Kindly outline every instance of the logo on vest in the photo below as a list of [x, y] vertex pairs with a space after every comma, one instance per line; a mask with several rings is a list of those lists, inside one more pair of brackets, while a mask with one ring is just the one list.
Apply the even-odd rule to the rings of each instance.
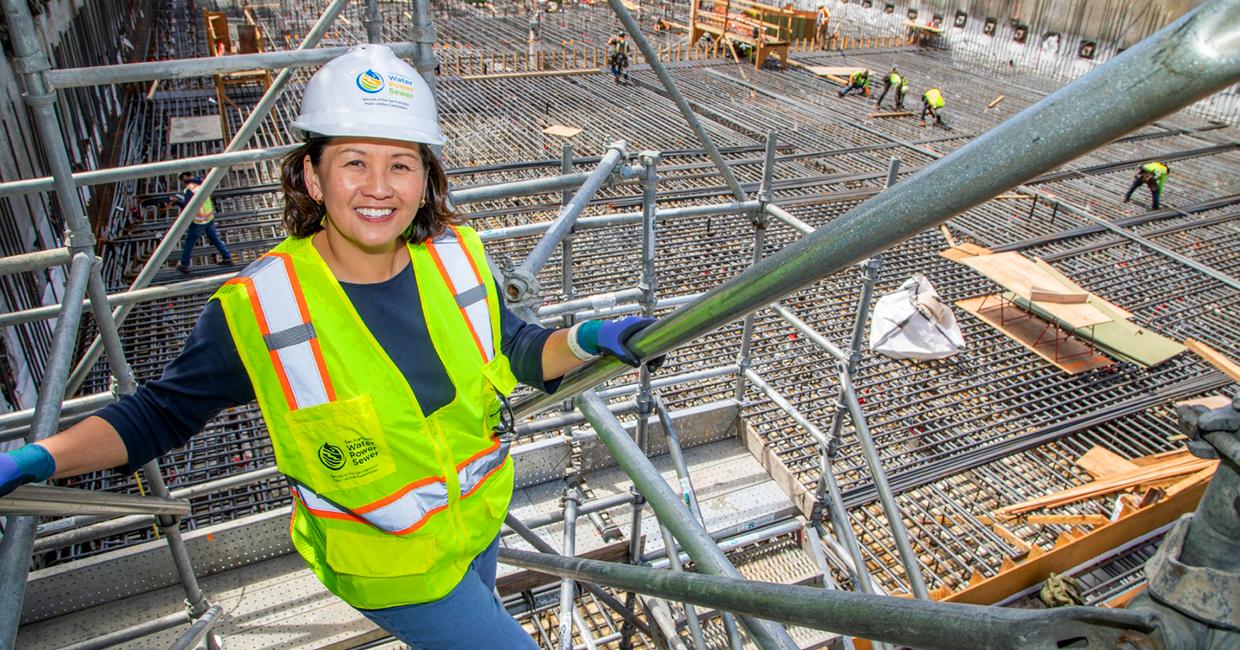
[[346, 460], [344, 454], [340, 448], [325, 442], [318, 450], [318, 457], [321, 463], [329, 469], [334, 471], [342, 469], [346, 465]]

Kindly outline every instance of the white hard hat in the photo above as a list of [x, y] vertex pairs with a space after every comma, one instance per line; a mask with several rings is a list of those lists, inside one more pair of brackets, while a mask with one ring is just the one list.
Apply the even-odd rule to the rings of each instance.
[[326, 136], [354, 136], [382, 138], [442, 146], [446, 140], [439, 126], [437, 109], [429, 87], [415, 69], [397, 57], [388, 46], [365, 44], [353, 47], [318, 70], [306, 85], [299, 115], [292, 123], [293, 127], [308, 133]]

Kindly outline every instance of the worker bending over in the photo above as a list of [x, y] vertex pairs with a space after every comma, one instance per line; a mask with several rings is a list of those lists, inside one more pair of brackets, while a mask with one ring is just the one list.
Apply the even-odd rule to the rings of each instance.
[[936, 124], [940, 126], [945, 126], [941, 117], [940, 112], [944, 106], [944, 100], [941, 91], [937, 88], [932, 87], [923, 94], [922, 101], [922, 111], [920, 117], [920, 127], [926, 127], [926, 115], [929, 114], [934, 117]]
[[869, 73], [868, 69], [863, 69], [855, 72], [850, 75], [849, 82], [847, 86], [839, 92], [839, 97], [845, 97], [855, 89], [864, 96], [868, 96], [869, 92]]
[[896, 96], [896, 105], [899, 109], [902, 102], [902, 95], [899, 90], [903, 83], [903, 79], [894, 65], [890, 72], [885, 75], [883, 79], [883, 88], [876, 102], [877, 107], [881, 109], [882, 103], [889, 91], [894, 87], [897, 91]]
[[1166, 179], [1169, 174], [1169, 167], [1162, 162], [1152, 161], [1141, 166], [1128, 189], [1124, 202], [1128, 203], [1131, 199], [1132, 195], [1140, 185], [1144, 184], [1150, 189], [1152, 201], [1151, 209], [1160, 209], [1160, 198]]
[[629, 46], [626, 33], [622, 31], [608, 40], [607, 46], [609, 66], [616, 84], [621, 83], [622, 74], [626, 83], [630, 80], [627, 70], [629, 63]]

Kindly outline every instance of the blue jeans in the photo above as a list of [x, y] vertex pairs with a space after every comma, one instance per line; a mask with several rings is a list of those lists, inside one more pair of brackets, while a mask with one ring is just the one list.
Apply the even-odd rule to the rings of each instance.
[[415, 649], [436, 650], [471, 649], [475, 648], [538, 649], [531, 637], [507, 612], [494, 594], [499, 536], [488, 548], [476, 557], [459, 583], [447, 596], [432, 602], [373, 610], [358, 609], [361, 613], [381, 628]]
[[231, 253], [219, 237], [213, 220], [204, 224], [191, 223], [186, 232], [184, 244], [180, 259], [180, 266], [189, 267], [193, 250], [204, 231], [208, 239], [217, 249], [225, 260], [231, 259]]

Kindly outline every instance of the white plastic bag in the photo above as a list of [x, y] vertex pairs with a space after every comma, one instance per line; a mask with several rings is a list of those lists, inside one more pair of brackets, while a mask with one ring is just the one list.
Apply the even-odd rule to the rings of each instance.
[[893, 358], [926, 360], [950, 357], [964, 349], [965, 341], [952, 311], [941, 299], [927, 278], [919, 273], [908, 280], [897, 290], [880, 298], [873, 311], [869, 339], [870, 350]]

